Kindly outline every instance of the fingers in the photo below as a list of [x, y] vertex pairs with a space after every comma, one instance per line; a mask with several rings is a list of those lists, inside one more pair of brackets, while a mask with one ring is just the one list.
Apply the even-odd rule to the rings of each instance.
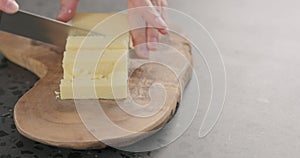
[[146, 33], [147, 39], [147, 46], [149, 50], [156, 50], [158, 46], [159, 34], [159, 32], [157, 31], [158, 30], [152, 27], [147, 27]]
[[[152, 27], [148, 22], [146, 31], [147, 41], [147, 46], [149, 50], [156, 50], [158, 45], [159, 36], [159, 32], [153, 27]], [[160, 0], [152, 0], [153, 7], [154, 5], [156, 9], [159, 13], [160, 15], [161, 11], [161, 8], [159, 2], [160, 4]]]
[[74, 16], [76, 12], [78, 3], [79, 3], [79, 0], [61, 0], [60, 9], [59, 14], [58, 12], [57, 20], [59, 20], [65, 22], [66, 22], [72, 19]]
[[19, 6], [16, 2], [15, 0], [0, 0], [0, 10], [1, 10], [6, 13], [11, 14], [15, 13], [19, 10]]
[[[167, 34], [167, 25], [166, 21], [167, 17], [163, 12], [163, 7], [167, 7], [167, 0], [128, 0], [128, 8], [134, 10], [129, 10], [128, 14], [129, 18], [129, 25], [133, 28], [144, 26], [146, 28], [139, 29], [135, 29], [130, 32], [132, 37], [133, 43], [137, 56], [143, 58], [149, 58], [149, 51], [157, 49], [159, 37], [159, 33]], [[138, 19], [141, 15], [144, 20], [143, 22]], [[137, 15], [136, 10], [138, 13]], [[146, 21], [146, 27], [145, 25]]]
[[138, 7], [144, 7], [138, 9], [140, 13], [143, 17], [147, 23], [154, 27], [158, 29], [160, 33], [165, 34], [167, 34], [167, 27], [168, 27], [166, 23], [163, 19], [160, 14], [153, 5], [151, 1], [149, 0], [129, 0], [129, 3], [132, 3], [133, 6]]
[[[136, 14], [135, 9], [133, 12], [129, 10], [128, 14], [128, 18], [131, 31], [130, 32], [132, 39], [133, 44], [136, 55], [140, 58], [148, 58], [149, 56], [149, 54], [146, 43], [146, 28], [141, 26], [145, 26], [145, 22], [143, 20], [139, 20], [139, 16], [140, 15]], [[137, 7], [129, 0], [128, 3], [128, 8], [131, 9]]]
[[136, 55], [141, 58], [147, 58], [149, 57], [149, 53], [146, 42], [146, 28], [139, 28], [141, 29], [136, 29], [131, 31], [130, 33], [132, 37], [132, 40], [134, 47]]
[[167, 0], [161, 0], [160, 2], [161, 10], [161, 14], [162, 18], [166, 21], [168, 21], [168, 17], [167, 12], [168, 3]]
[[[147, 30], [146, 35], [147, 33], [147, 45], [149, 50], [156, 50], [158, 46], [159, 34], [159, 33], [156, 29], [148, 25]], [[156, 6], [156, 9], [162, 17], [164, 21], [167, 21], [167, 15], [166, 8], [168, 4], [167, 5], [167, 0], [152, 0], [152, 3], [155, 8]]]

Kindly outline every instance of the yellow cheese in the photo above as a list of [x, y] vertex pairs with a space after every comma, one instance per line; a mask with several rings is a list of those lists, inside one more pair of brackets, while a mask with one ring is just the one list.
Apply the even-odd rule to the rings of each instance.
[[[113, 36], [115, 38], [127, 33], [130, 29], [129, 27], [127, 14], [121, 13], [114, 14], [106, 13], [98, 14], [100, 13], [77, 13], [73, 19], [72, 21], [72, 25], [76, 26], [90, 30], [107, 35]], [[129, 41], [129, 45], [131, 48], [133, 44], [131, 38]]]
[[66, 51], [64, 54], [63, 64], [64, 74], [64, 79], [71, 79], [91, 74], [99, 74], [103, 76], [106, 76], [112, 72], [120, 71], [123, 72], [127, 72], [128, 66], [128, 50], [123, 49], [119, 49], [117, 50], [107, 50], [103, 51], [99, 50], [93, 50], [71, 51]]
[[130, 44], [130, 40], [128, 30], [128, 24], [126, 15], [111, 16], [111, 14], [77, 14], [73, 21], [73, 25], [88, 29], [91, 29], [100, 22], [110, 16], [114, 18], [105, 22], [99, 27], [97, 27], [97, 32], [101, 33], [105, 36], [70, 36], [68, 37], [62, 65], [64, 74], [60, 86], [60, 99], [96, 99], [100, 98], [107, 99], [118, 99], [127, 97], [128, 62], [128, 49]]
[[91, 81], [90, 77], [86, 78], [80, 78], [72, 80], [61, 80], [60, 91], [60, 95], [61, 99], [91, 99], [100, 98], [111, 99], [126, 98], [127, 96], [127, 74], [117, 73], [115, 74], [106, 78], [100, 78], [102, 79], [96, 78], [92, 80]]
[[63, 62], [74, 62], [74, 58], [79, 58], [76, 60], [85, 61], [89, 61], [92, 59], [97, 58], [97, 61], [99, 57], [100, 58], [108, 60], [115, 60], [115, 59], [125, 55], [128, 53], [128, 49], [127, 48], [125, 49], [106, 49], [82, 50], [69, 50], [64, 52], [64, 55]]
[[117, 13], [119, 14], [108, 14], [90, 13], [77, 13], [75, 17], [73, 18], [72, 25], [79, 26], [86, 29], [93, 30], [106, 35], [113, 35], [120, 34], [120, 32], [128, 32], [129, 25], [128, 24], [127, 14]]
[[82, 36], [69, 36], [67, 40], [66, 46], [66, 50], [70, 50], [87, 49], [128, 49], [129, 42], [129, 38], [128, 34], [122, 34], [124, 35], [116, 36], [90, 36], [86, 37]]

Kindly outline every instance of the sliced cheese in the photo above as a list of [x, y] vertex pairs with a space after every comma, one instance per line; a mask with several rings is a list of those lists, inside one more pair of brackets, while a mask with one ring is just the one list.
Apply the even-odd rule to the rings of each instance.
[[63, 66], [64, 72], [64, 79], [71, 79], [91, 74], [99, 74], [105, 76], [109, 75], [112, 72], [120, 71], [123, 72], [127, 72], [128, 68], [128, 50], [123, 49], [120, 49], [116, 50], [108, 50], [102, 51], [92, 50], [77, 51], [79, 52], [73, 51], [66, 51], [64, 54]]
[[93, 30], [106, 35], [113, 35], [120, 34], [120, 32], [125, 33], [123, 32], [128, 32], [129, 25], [128, 24], [127, 14], [120, 13], [114, 14], [109, 14], [89, 13], [77, 13], [75, 17], [73, 19], [72, 24], [76, 26], [79, 26], [86, 29]]
[[101, 58], [107, 60], [114, 60], [119, 58], [122, 56], [127, 55], [128, 51], [128, 48], [124, 49], [111, 49], [87, 50], [84, 49], [80, 50], [69, 50], [64, 52], [64, 54], [63, 63], [68, 62], [74, 62], [74, 59], [77, 58], [76, 60], [84, 61], [88, 61], [96, 59], [97, 60]]
[[[127, 97], [128, 64], [128, 52], [130, 41], [128, 30], [128, 24], [126, 15], [119, 14], [118, 16], [111, 16], [111, 14], [77, 14], [73, 21], [73, 25], [92, 30], [96, 26], [96, 31], [104, 35], [105, 36], [70, 36], [68, 37], [62, 65], [64, 74], [60, 86], [60, 99], [96, 99], [100, 98], [105, 99], [118, 99]], [[108, 17], [114, 17], [112, 18], [106, 18]]]
[[91, 81], [90, 77], [84, 78], [79, 78], [71, 80], [64, 80], [66, 79], [61, 80], [60, 91], [60, 95], [61, 99], [93, 99], [98, 98], [113, 99], [126, 98], [127, 96], [127, 74], [117, 73], [116, 74], [108, 77], [99, 79], [100, 78], [96, 78], [92, 80]]
[[85, 49], [89, 50], [94, 49], [128, 49], [129, 41], [129, 35], [127, 34], [122, 34], [124, 35], [109, 36], [111, 35], [103, 36], [86, 36], [88, 37], [82, 36], [70, 36], [67, 38], [66, 49], [67, 50], [72, 50]]

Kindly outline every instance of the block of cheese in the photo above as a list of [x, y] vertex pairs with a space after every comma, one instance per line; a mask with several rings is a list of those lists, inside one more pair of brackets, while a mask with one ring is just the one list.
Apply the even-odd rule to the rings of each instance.
[[[97, 36], [93, 35], [89, 36], [74, 36], [74, 34], [68, 37], [62, 65], [64, 74], [60, 84], [60, 98], [63, 99], [118, 99], [127, 97], [128, 64], [128, 51], [130, 43], [129, 32], [121, 33], [122, 31], [127, 30], [128, 23], [126, 15], [122, 15], [109, 22], [113, 22], [109, 27], [103, 24], [98, 32], [105, 36]], [[106, 19], [112, 15], [108, 14], [104, 16], [102, 14], [89, 14], [89, 17], [85, 14], [77, 14], [74, 19], [73, 24], [87, 29], [91, 29], [100, 22], [101, 24], [101, 20]], [[118, 25], [117, 27], [112, 25]]]
[[91, 74], [100, 74], [104, 76], [108, 76], [111, 72], [120, 71], [126, 71], [128, 68], [128, 50], [126, 49], [117, 49], [115, 50], [87, 50], [69, 51], [65, 51], [64, 54], [63, 64], [64, 74], [64, 79], [72, 79]]
[[129, 29], [127, 14], [122, 13], [110, 14], [86, 13], [79, 13], [74, 17], [72, 21], [72, 25], [79, 26], [86, 29], [93, 30], [106, 35], [113, 35], [120, 34], [120, 32], [124, 32], [122, 33], [128, 32], [128, 27]]
[[127, 96], [127, 80], [128, 74], [126, 73], [117, 73], [100, 79], [96, 76], [94, 76], [98, 78], [92, 79], [90, 79], [93, 75], [80, 78], [78, 78], [71, 80], [62, 80], [60, 86], [60, 95], [61, 99], [93, 99], [98, 98], [113, 99], [126, 98]]
[[109, 35], [103, 36], [87, 36], [89, 37], [81, 36], [69, 36], [67, 40], [66, 46], [66, 50], [88, 49], [128, 49], [129, 41], [129, 35], [127, 34], [123, 34], [121, 35], [117, 35], [113, 36]]

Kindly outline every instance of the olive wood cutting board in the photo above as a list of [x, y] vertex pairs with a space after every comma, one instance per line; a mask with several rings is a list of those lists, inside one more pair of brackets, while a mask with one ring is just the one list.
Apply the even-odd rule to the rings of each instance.
[[[14, 108], [14, 118], [17, 129], [24, 136], [36, 141], [46, 144], [61, 147], [77, 149], [99, 149], [108, 146], [123, 146], [132, 144], [156, 132], [172, 118], [180, 101], [183, 90], [191, 77], [192, 71], [192, 56], [189, 43], [182, 37], [174, 33], [170, 33], [160, 39], [161, 42], [173, 48], [163, 48], [149, 53], [151, 54], [148, 60], [135, 58], [132, 51], [130, 54], [128, 87], [128, 94], [132, 100], [139, 104], [147, 106], [149, 102], [155, 102], [158, 97], [152, 96], [150, 88], [153, 84], [158, 83], [164, 87], [164, 101], [160, 108], [152, 115], [143, 117], [132, 115], [123, 110], [122, 106], [131, 106], [131, 102], [126, 99], [117, 100], [96, 100], [102, 105], [94, 106], [89, 105], [95, 100], [62, 100], [58, 98], [55, 91], [59, 91], [59, 85], [63, 75], [62, 64], [63, 52], [55, 47], [47, 44], [4, 32], [0, 32], [0, 50], [3, 55], [11, 61], [27, 69], [37, 75], [40, 79], [34, 86], [19, 99]], [[131, 132], [117, 132], [116, 128], [107, 123], [107, 118], [116, 126]], [[95, 109], [101, 107], [104, 113], [100, 114]], [[154, 110], [150, 108], [143, 108], [143, 110]], [[121, 102], [121, 106], [117, 104]]]

